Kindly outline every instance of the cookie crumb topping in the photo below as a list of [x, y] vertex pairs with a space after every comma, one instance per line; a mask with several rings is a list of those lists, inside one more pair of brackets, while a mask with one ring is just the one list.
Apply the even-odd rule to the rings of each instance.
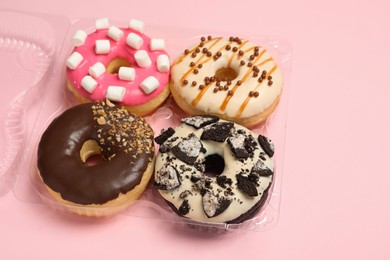
[[190, 134], [189, 134], [187, 138], [183, 138], [181, 142], [180, 142], [175, 146], [171, 148], [172, 152], [177, 158], [186, 163], [190, 165], [194, 164], [201, 151], [205, 151], [202, 144], [198, 138], [192, 133]]
[[156, 173], [156, 177], [155, 181], [154, 186], [162, 190], [171, 190], [181, 185], [179, 175], [176, 169], [170, 165], [166, 165], [158, 171]]

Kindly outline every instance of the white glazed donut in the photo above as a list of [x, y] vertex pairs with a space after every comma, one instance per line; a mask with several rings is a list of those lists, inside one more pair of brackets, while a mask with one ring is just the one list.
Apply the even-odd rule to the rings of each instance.
[[240, 223], [254, 216], [263, 205], [268, 195], [268, 191], [272, 183], [274, 167], [274, 147], [272, 142], [264, 136], [255, 133], [240, 125], [211, 116], [204, 115], [190, 117], [182, 119], [182, 124], [175, 129], [169, 128], [161, 133], [155, 140], [160, 146], [155, 165], [155, 187], [176, 213], [187, 218], [200, 222], [227, 223]]
[[66, 74], [68, 87], [81, 102], [89, 102], [108, 99], [126, 107], [127, 110], [138, 115], [145, 115], [155, 110], [169, 96], [169, 89], [168, 85], [170, 70], [169, 56], [165, 50], [165, 41], [161, 39], [151, 39], [143, 33], [143, 22], [134, 19], [130, 21], [128, 28], [120, 28], [110, 25], [108, 19], [97, 19], [96, 24], [96, 31], [88, 34], [82, 30], [77, 30], [72, 39], [74, 47], [73, 51], [66, 62], [67, 67]]
[[188, 49], [174, 61], [171, 69], [170, 90], [177, 104], [186, 112], [191, 115], [210, 114], [241, 124], [248, 127], [258, 124], [266, 120], [275, 109], [279, 101], [282, 90], [283, 80], [281, 71], [267, 50], [246, 40], [235, 37], [226, 38], [215, 38], [209, 37], [202, 37], [200, 43], [195, 45]]

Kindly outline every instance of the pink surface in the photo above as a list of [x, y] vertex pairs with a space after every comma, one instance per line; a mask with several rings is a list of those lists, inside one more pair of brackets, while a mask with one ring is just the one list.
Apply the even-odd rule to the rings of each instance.
[[217, 236], [195, 233], [159, 221], [121, 215], [106, 222], [61, 215], [46, 207], [19, 202], [11, 192], [0, 198], [0, 257], [6, 259], [47, 259], [54, 256], [58, 259], [89, 258], [98, 259], [129, 258], [145, 256], [149, 258], [168, 259], [181, 257], [188, 259], [327, 259], [390, 259], [390, 251], [388, 244], [390, 229], [389, 185], [390, 181], [387, 159], [390, 144], [389, 91], [388, 63], [390, 59], [389, 4], [385, 1], [371, 1], [367, 4], [355, 1], [313, 3], [309, 1], [278, 2], [240, 1], [239, 7], [230, 2], [219, 1], [189, 4], [183, 1], [160, 1], [153, 4], [146, 2], [113, 1], [96, 9], [94, 1], [38, 1], [6, 1], [0, 3], [0, 8], [66, 15], [72, 21], [81, 17], [109, 17], [126, 20], [133, 17], [149, 23], [183, 28], [207, 28], [240, 34], [249, 34], [253, 32], [285, 39], [290, 42], [293, 48], [292, 71], [285, 153], [281, 208], [277, 225], [267, 232], [247, 232]]

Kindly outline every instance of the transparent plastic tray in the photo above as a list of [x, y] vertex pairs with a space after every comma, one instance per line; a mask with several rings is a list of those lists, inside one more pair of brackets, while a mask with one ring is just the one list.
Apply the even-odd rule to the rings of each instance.
[[[11, 190], [20, 202], [41, 205], [49, 205], [56, 209], [67, 212], [65, 208], [57, 203], [34, 182], [34, 170], [36, 166], [36, 145], [47, 126], [53, 119], [69, 107], [79, 103], [66, 89], [65, 76], [65, 60], [72, 51], [71, 38], [77, 29], [91, 30], [97, 18], [81, 19], [71, 23], [62, 17], [37, 14], [33, 15], [7, 11], [0, 11], [0, 68], [7, 73], [8, 81], [6, 94], [0, 105], [2, 124], [0, 137], [6, 149], [1, 151], [0, 172], [0, 196]], [[275, 167], [274, 180], [267, 201], [257, 216], [240, 224], [204, 224], [194, 222], [176, 215], [150, 183], [141, 198], [120, 214], [128, 216], [151, 218], [165, 220], [176, 225], [191, 226], [215, 231], [238, 230], [265, 231], [277, 224], [280, 206], [284, 156], [284, 148], [287, 117], [287, 105], [291, 60], [291, 47], [286, 41], [254, 35], [242, 35], [238, 32], [225, 32], [195, 31], [182, 28], [169, 28], [148, 24], [146, 20], [145, 34], [151, 37], [165, 39], [168, 52], [172, 60], [185, 49], [199, 41], [201, 36], [238, 36], [252, 41], [266, 48], [272, 55], [282, 70], [284, 77], [284, 90], [279, 104], [276, 110], [266, 122], [252, 129], [255, 132], [267, 135], [275, 143]], [[169, 127], [177, 126], [184, 115], [170, 96], [164, 105], [146, 118], [156, 134]], [[124, 28], [129, 21], [117, 21], [110, 19], [111, 24]]]

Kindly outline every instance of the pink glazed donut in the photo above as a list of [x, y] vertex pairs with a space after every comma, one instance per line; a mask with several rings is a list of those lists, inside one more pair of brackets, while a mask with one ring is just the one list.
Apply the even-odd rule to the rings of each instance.
[[73, 51], [66, 61], [67, 86], [80, 102], [84, 103], [108, 99], [125, 107], [128, 111], [141, 116], [149, 114], [162, 104], [169, 95], [169, 86], [170, 60], [165, 48], [165, 43], [163, 39], [151, 39], [143, 33], [144, 29], [144, 22], [134, 19], [130, 20], [128, 28], [111, 27], [108, 18], [96, 19], [96, 30], [89, 34], [82, 30], [77, 30], [72, 39]]

